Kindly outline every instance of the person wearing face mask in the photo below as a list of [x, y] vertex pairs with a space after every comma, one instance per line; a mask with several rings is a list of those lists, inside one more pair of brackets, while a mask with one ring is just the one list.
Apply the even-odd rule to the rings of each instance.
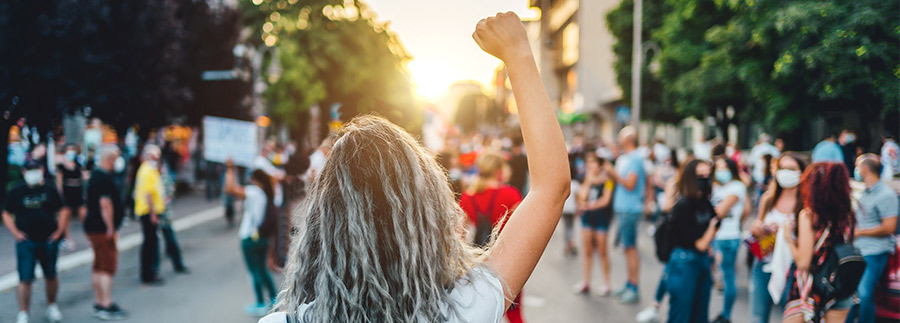
[[11, 233], [16, 242], [16, 256], [19, 281], [17, 292], [17, 299], [19, 306], [16, 323], [29, 323], [29, 309], [32, 286], [35, 276], [35, 265], [40, 262], [45, 279], [47, 304], [46, 315], [51, 322], [58, 322], [62, 320], [62, 315], [56, 303], [59, 284], [57, 277], [56, 265], [59, 249], [59, 242], [68, 223], [69, 212], [64, 212], [64, 206], [58, 192], [54, 186], [45, 184], [43, 171], [38, 161], [30, 160], [24, 164], [24, 173], [25, 185], [18, 186], [9, 191], [3, 209], [2, 216], [4, 224]]
[[[497, 151], [487, 150], [478, 156], [475, 163], [478, 169], [478, 177], [470, 188], [464, 191], [460, 201], [460, 206], [474, 227], [470, 228], [470, 232], [474, 232], [474, 244], [482, 246], [487, 244], [494, 227], [499, 225], [501, 232], [508, 219], [507, 214], [511, 214], [522, 200], [522, 196], [515, 188], [504, 183], [503, 176], [506, 161], [503, 155]], [[523, 322], [520, 304], [520, 293], [506, 312], [507, 319], [512, 323]]]
[[[773, 245], [779, 227], [788, 219], [793, 219], [802, 207], [799, 186], [801, 176], [807, 165], [801, 156], [792, 152], [785, 152], [779, 156], [776, 162], [775, 180], [761, 197], [757, 217], [750, 226], [751, 235], [758, 241], [769, 241]], [[751, 315], [751, 322], [758, 323], [768, 323], [772, 306], [774, 305], [773, 298], [767, 288], [772, 274], [770, 264], [772, 257], [771, 248], [759, 254], [754, 260], [749, 287]], [[786, 299], [783, 291], [780, 299]]]
[[[84, 169], [77, 159], [78, 155], [76, 145], [68, 144], [64, 156], [64, 161], [58, 168], [57, 177], [56, 181], [58, 190], [62, 193], [64, 204], [74, 215], [83, 220], [86, 214], [86, 206], [84, 202], [84, 193], [83, 189], [85, 181], [84, 176]], [[69, 228], [65, 228], [64, 240], [62, 244], [64, 250], [73, 250], [75, 246], [71, 239], [66, 239], [70, 236]]]
[[860, 251], [866, 263], [866, 267], [857, 290], [860, 303], [852, 308], [847, 318], [847, 322], [852, 322], [858, 316], [859, 322], [871, 322], [875, 320], [875, 304], [874, 293], [890, 256], [895, 250], [896, 245], [892, 235], [897, 227], [897, 219], [899, 210], [897, 194], [880, 178], [883, 167], [877, 155], [871, 154], [863, 154], [856, 160], [855, 179], [864, 183], [866, 187], [858, 201], [860, 211], [855, 213], [858, 225], [855, 231], [855, 239], [854, 244]]
[[143, 283], [149, 285], [159, 285], [163, 282], [158, 274], [156, 266], [159, 260], [159, 239], [157, 233], [159, 225], [160, 216], [165, 210], [164, 195], [162, 181], [159, 169], [159, 161], [161, 154], [160, 148], [155, 145], [146, 145], [143, 151], [143, 162], [138, 169], [135, 180], [134, 197], [134, 213], [140, 220], [144, 240], [141, 248], [140, 265], [140, 278]]
[[679, 176], [677, 184], [680, 199], [671, 210], [672, 224], [665, 232], [667, 241], [671, 241], [674, 248], [665, 267], [666, 287], [669, 296], [669, 305], [668, 322], [708, 322], [708, 310], [712, 283], [710, 265], [709, 249], [719, 226], [719, 219], [709, 199], [712, 187], [710, 176], [711, 170], [708, 162], [700, 160], [690, 160], [683, 168]]
[[719, 323], [731, 322], [731, 314], [737, 293], [735, 267], [738, 249], [740, 245], [740, 228], [746, 197], [747, 188], [740, 179], [736, 163], [723, 155], [715, 159], [715, 170], [714, 174], [715, 184], [712, 193], [711, 202], [715, 207], [716, 214], [721, 220], [721, 227], [716, 234], [713, 246], [718, 259], [724, 285], [724, 299], [722, 313], [712, 322]]
[[850, 174], [854, 173], [857, 150], [858, 144], [856, 141], [856, 134], [852, 131], [847, 129], [843, 129], [841, 133], [838, 140], [844, 158], [843, 163], [847, 168]]

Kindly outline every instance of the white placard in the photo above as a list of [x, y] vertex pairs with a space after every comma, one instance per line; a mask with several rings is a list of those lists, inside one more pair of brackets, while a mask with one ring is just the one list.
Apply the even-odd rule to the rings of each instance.
[[255, 158], [259, 151], [258, 129], [256, 123], [250, 122], [209, 116], [205, 116], [203, 121], [204, 131], [204, 158], [209, 161], [223, 163], [230, 157], [237, 166], [251, 167]]

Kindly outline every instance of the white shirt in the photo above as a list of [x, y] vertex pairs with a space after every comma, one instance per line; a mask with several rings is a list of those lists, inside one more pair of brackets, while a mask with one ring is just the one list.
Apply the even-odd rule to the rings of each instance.
[[267, 199], [264, 191], [255, 185], [249, 185], [244, 188], [245, 197], [243, 204], [244, 213], [240, 225], [238, 234], [241, 239], [250, 238], [262, 223], [265, 217]]
[[727, 217], [721, 220], [721, 225], [715, 237], [716, 240], [729, 240], [740, 239], [740, 226], [741, 216], [743, 212], [746, 195], [746, 188], [743, 183], [738, 180], [732, 180], [724, 185], [718, 186], [713, 190], [711, 202], [715, 207], [729, 196], [735, 196], [739, 199], [731, 208]]
[[696, 142], [693, 147], [693, 152], [696, 159], [708, 161], [711, 160], [711, 146], [710, 142]]
[[570, 183], [570, 194], [566, 200], [564, 204], [563, 213], [572, 214], [577, 213], [577, 206], [576, 197], [577, 193], [580, 188], [581, 184], [576, 180], [572, 179]]
[[751, 150], [749, 157], [749, 162], [752, 167], [752, 177], [758, 184], [764, 181], [765, 167], [767, 167], [762, 157], [767, 154], [773, 157], [773, 159], [778, 158], [780, 151], [774, 146], [766, 142], [762, 142], [762, 143], [755, 145]]
[[[498, 277], [486, 268], [480, 267], [472, 270], [469, 276], [457, 282], [457, 286], [451, 292], [450, 297], [454, 303], [458, 312], [461, 317], [453, 316], [449, 322], [486, 323], [499, 323], [504, 313], [505, 300], [502, 285]], [[286, 323], [286, 316], [284, 312], [277, 312], [268, 315], [259, 320], [259, 323]], [[302, 321], [304, 312], [309, 309], [310, 304], [301, 304], [298, 309], [297, 318]], [[445, 315], [450, 314], [448, 305], [444, 305], [441, 310]]]
[[253, 169], [259, 169], [265, 171], [268, 175], [272, 177], [273, 183], [275, 183], [274, 192], [275, 195], [273, 201], [276, 206], [281, 206], [283, 202], [283, 197], [282, 188], [279, 179], [285, 175], [283, 170], [279, 169], [272, 164], [267, 158], [259, 154], [254, 160]]
[[305, 175], [308, 177], [314, 173], [318, 176], [318, 175], [324, 167], [327, 161], [327, 158], [322, 150], [317, 150], [312, 154], [310, 156], [310, 166], [307, 171]]

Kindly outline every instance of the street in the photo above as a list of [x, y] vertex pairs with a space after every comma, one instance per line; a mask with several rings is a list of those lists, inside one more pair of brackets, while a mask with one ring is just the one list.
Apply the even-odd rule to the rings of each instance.
[[[252, 293], [247, 272], [241, 257], [236, 228], [228, 228], [223, 218], [207, 216], [211, 211], [221, 215], [221, 206], [195, 197], [185, 197], [176, 202], [176, 230], [187, 219], [203, 216], [205, 221], [178, 232], [178, 238], [184, 253], [185, 261], [192, 271], [190, 275], [176, 275], [167, 259], [162, 261], [161, 270], [166, 282], [164, 286], [150, 287], [141, 285], [138, 280], [138, 263], [139, 245], [121, 253], [113, 293], [117, 303], [130, 312], [129, 322], [256, 322], [255, 318], [247, 317], [243, 312], [244, 306], [252, 301]], [[580, 278], [581, 263], [579, 257], [565, 257], [562, 253], [562, 226], [558, 228], [535, 271], [525, 288], [523, 302], [525, 317], [529, 322], [633, 322], [636, 313], [651, 302], [662, 267], [653, 254], [652, 242], [644, 224], [639, 244], [642, 264], [641, 305], [622, 305], [614, 298], [574, 295], [571, 288]], [[85, 263], [60, 273], [61, 285], [59, 303], [67, 322], [93, 322], [91, 307], [94, 298], [90, 283], [90, 263]], [[744, 322], [748, 320], [747, 283], [747, 270], [739, 262], [738, 275], [739, 292], [734, 311], [735, 322]], [[0, 263], [0, 276], [15, 272], [11, 238], [6, 230], [0, 232], [0, 257], [11, 260]], [[6, 322], [15, 316], [16, 306], [14, 288], [0, 289], [0, 321]], [[35, 319], [42, 319], [45, 306], [42, 280], [38, 280], [34, 287], [32, 314]], [[613, 282], [624, 281], [624, 259], [620, 250], [611, 250]], [[710, 310], [712, 318], [721, 309], [722, 295], [714, 290]], [[81, 249], [87, 246], [80, 227], [76, 223], [72, 231]], [[139, 226], [134, 222], [122, 231], [122, 239], [135, 232]], [[599, 288], [599, 270], [595, 274], [594, 289]]]

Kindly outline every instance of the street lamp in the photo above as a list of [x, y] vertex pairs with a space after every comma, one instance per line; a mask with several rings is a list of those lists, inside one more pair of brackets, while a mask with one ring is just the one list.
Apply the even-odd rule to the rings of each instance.
[[[659, 45], [655, 42], [651, 41], [644, 43], [642, 40], [642, 0], [635, 0], [634, 5], [633, 19], [634, 23], [633, 27], [632, 66], [632, 118], [631, 123], [637, 133], [640, 134], [640, 130], [641, 94], [641, 86], [642, 70], [644, 63], [644, 58], [647, 51], [652, 50], [656, 53], [659, 53], [660, 49]], [[658, 69], [658, 63], [653, 63], [652, 69]]]

